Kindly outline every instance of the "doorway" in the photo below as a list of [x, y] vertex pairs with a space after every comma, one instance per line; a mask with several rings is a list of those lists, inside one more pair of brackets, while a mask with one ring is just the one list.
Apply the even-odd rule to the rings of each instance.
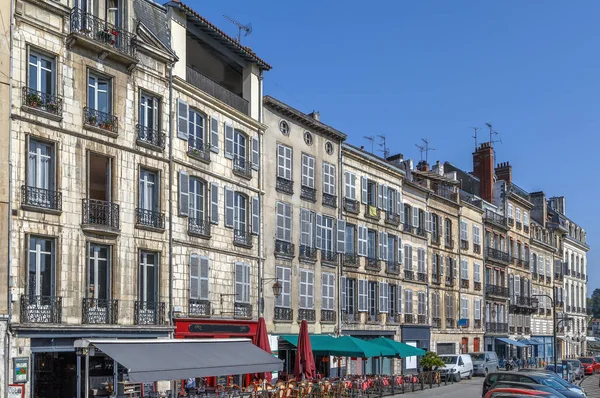
[[88, 198], [96, 200], [110, 202], [111, 200], [111, 185], [112, 171], [111, 158], [95, 153], [89, 153], [88, 176]]

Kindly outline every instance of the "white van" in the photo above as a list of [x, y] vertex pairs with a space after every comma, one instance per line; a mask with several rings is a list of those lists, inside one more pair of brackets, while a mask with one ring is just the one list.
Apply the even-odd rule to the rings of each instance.
[[461, 380], [461, 378], [466, 378], [471, 379], [473, 375], [473, 364], [471, 356], [467, 354], [461, 354], [459, 355], [439, 355], [443, 362], [444, 360], [445, 366], [439, 370], [441, 370], [443, 376], [448, 379], [453, 378], [457, 382]]

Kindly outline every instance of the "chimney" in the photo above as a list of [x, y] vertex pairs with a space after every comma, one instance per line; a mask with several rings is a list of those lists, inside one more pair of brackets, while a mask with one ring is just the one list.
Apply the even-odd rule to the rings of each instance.
[[417, 165], [417, 170], [422, 171], [429, 171], [429, 165], [426, 160], [421, 160]]
[[315, 120], [320, 122], [320, 112], [316, 111], [312, 111], [314, 112], [311, 112], [308, 116], [312, 117], [314, 120], [315, 118]]
[[499, 163], [496, 168], [495, 171], [496, 176], [498, 180], [508, 181], [506, 182], [511, 183], [512, 183], [512, 166], [508, 163], [510, 162], [505, 162], [503, 163]]
[[445, 172], [444, 171], [444, 165], [440, 163], [439, 159], [433, 167], [432, 165], [432, 171], [441, 176], [444, 176]]
[[387, 161], [393, 164], [398, 166], [401, 165], [404, 159], [403, 158], [403, 154], [399, 153], [398, 154], [392, 155], [387, 157], [386, 160]]
[[480, 194], [481, 198], [489, 202], [492, 202], [492, 196], [494, 180], [493, 151], [492, 146], [488, 141], [480, 145], [473, 154], [473, 175], [480, 180]]
[[566, 199], [563, 195], [559, 197], [553, 197], [549, 199], [549, 206], [554, 210], [564, 215], [566, 215]]

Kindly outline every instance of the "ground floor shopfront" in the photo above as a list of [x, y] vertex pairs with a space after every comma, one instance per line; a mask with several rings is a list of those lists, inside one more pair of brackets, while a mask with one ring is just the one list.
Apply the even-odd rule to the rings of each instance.
[[[347, 362], [347, 368], [348, 374], [354, 374], [358, 375], [367, 374], [389, 374], [400, 373], [401, 369], [399, 369], [400, 361], [390, 358], [383, 358], [375, 357], [366, 359], [354, 358]], [[347, 329], [342, 331], [344, 335], [349, 335], [366, 341], [378, 338], [379, 337], [385, 337], [394, 340], [400, 340], [399, 331], [395, 329], [367, 330], [359, 330]]]
[[542, 365], [541, 361], [546, 364], [553, 363], [554, 353], [554, 341], [553, 336], [532, 336], [531, 340], [540, 344], [533, 346], [533, 356], [536, 360], [538, 365]]
[[[401, 325], [401, 341], [406, 344], [429, 351], [431, 342], [431, 330], [429, 326], [425, 326]], [[419, 361], [417, 356], [402, 359], [403, 372], [416, 372], [419, 368]]]

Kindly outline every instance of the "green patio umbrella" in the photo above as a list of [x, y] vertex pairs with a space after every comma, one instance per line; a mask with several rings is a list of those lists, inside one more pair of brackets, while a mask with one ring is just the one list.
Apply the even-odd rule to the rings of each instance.
[[335, 339], [334, 347], [333, 348], [330, 355], [348, 357], [360, 357], [364, 358], [379, 357], [389, 357], [397, 355], [392, 348], [388, 347], [350, 336], [345, 335]]
[[395, 353], [398, 357], [404, 358], [412, 356], [424, 356], [426, 352], [425, 350], [411, 346], [407, 344], [383, 337], [377, 338], [368, 342], [385, 347], [391, 348]]

